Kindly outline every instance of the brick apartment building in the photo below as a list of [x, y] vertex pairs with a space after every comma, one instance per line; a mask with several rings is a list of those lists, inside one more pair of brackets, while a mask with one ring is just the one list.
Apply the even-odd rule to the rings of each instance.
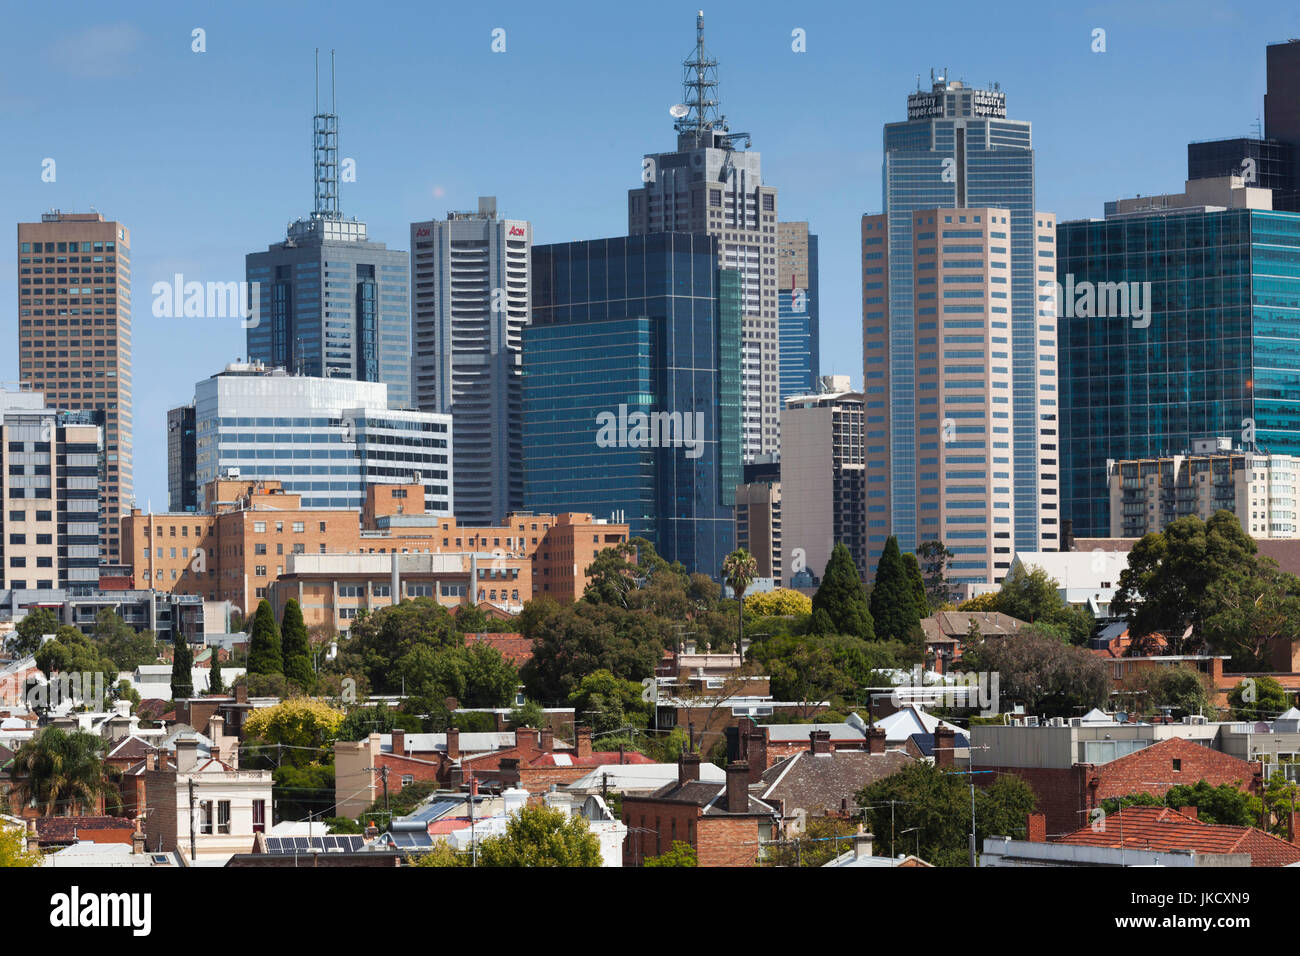
[[[515, 608], [538, 593], [571, 600], [586, 588], [585, 570], [601, 549], [628, 540], [628, 525], [607, 523], [588, 514], [511, 514], [500, 527], [460, 527], [455, 518], [425, 514], [423, 488], [417, 484], [376, 484], [367, 486], [365, 503], [360, 514], [350, 509], [302, 507], [300, 495], [287, 492], [277, 480], [217, 479], [206, 486], [202, 513], [146, 514], [137, 509], [122, 518], [124, 561], [130, 565], [132, 579], [142, 586], [228, 601], [247, 611], [269, 595], [273, 582], [287, 574], [295, 556], [345, 556], [401, 554], [459, 555], [459, 566], [442, 568], [446, 580], [459, 579], [458, 584], [431, 594], [449, 607], [483, 601]], [[382, 593], [385, 585], [342, 581], [373, 607], [389, 604], [393, 596]], [[347, 617], [334, 622], [346, 628]], [[473, 576], [478, 588], [468, 585]]]

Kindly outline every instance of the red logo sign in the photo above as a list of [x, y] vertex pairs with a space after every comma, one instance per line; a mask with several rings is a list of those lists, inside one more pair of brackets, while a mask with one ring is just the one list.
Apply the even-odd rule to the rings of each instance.
[[416, 237], [426, 237], [430, 235], [430, 230], [427, 228], [419, 228], [416, 232]]
[[526, 233], [522, 227], [515, 226], [511, 226], [509, 230], [509, 236], [522, 236]]

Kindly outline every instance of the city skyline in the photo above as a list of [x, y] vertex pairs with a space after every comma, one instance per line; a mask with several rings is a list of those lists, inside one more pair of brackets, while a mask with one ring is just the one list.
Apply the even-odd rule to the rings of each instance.
[[[356, 161], [356, 182], [343, 180], [341, 208], [368, 221], [372, 234], [397, 247], [411, 222], [440, 217], [486, 193], [535, 225], [537, 243], [619, 234], [627, 216], [620, 199], [648, 144], [666, 143], [680, 89], [680, 64], [696, 10], [686, 7], [637, 26], [636, 48], [603, 40], [634, 21], [621, 10], [554, 18], [518, 5], [486, 14], [403, 13], [440, 36], [437, 70], [480, 78], [485, 97], [529, 77], [529, 88], [546, 92], [499, 103], [489, 116], [476, 115], [480, 97], [437, 100], [426, 117], [383, 87], [424, 78], [440, 89], [417, 30], [395, 36], [392, 19], [359, 28], [342, 9], [321, 11], [318, 34], [301, 37], [301, 50], [241, 29], [251, 7], [197, 16], [150, 5], [130, 19], [76, 20], [62, 35], [10, 53], [0, 84], [0, 107], [15, 141], [0, 163], [0, 209], [14, 222], [31, 221], [50, 208], [97, 212], [132, 225], [136, 367], [165, 367], [167, 374], [139, 379], [135, 394], [136, 501], [166, 501], [166, 415], [199, 380], [247, 353], [238, 319], [155, 319], [148, 289], [178, 272], [201, 281], [237, 281], [243, 276], [242, 258], [311, 208], [309, 145], [313, 49], [338, 49], [339, 154]], [[1263, 109], [1264, 45], [1289, 35], [1282, 13], [1246, 14], [1206, 4], [1171, 27], [1159, 4], [1135, 11], [1118, 5], [1073, 12], [1032, 10], [1005, 17], [1003, 38], [973, 57], [966, 39], [981, 16], [952, 6], [932, 22], [913, 24], [899, 11], [851, 11], [847, 15], [798, 11], [720, 4], [705, 9], [710, 49], [723, 65], [721, 99], [764, 153], [765, 177], [782, 187], [782, 219], [807, 221], [821, 239], [822, 373], [850, 374], [860, 384], [858, 220], [880, 209], [880, 126], [896, 118], [898, 100], [933, 66], [980, 87], [998, 80], [1015, 115], [1034, 123], [1039, 207], [1063, 220], [1098, 216], [1103, 202], [1128, 194], [1177, 191], [1186, 175], [1181, 149], [1190, 141], [1249, 134]], [[86, 149], [81, 132], [56, 119], [85, 83], [109, 80], [135, 108], [101, 149]], [[1133, 91], [1176, 75], [1187, 45], [1212, 43], [1223, 50], [1194, 93], [1167, 95], [1155, 117], [1133, 110]], [[602, 118], [579, 163], [558, 152], [572, 146], [575, 124], [564, 96], [574, 48], [608, 81], [593, 85], [586, 110]], [[1093, 107], [1062, 119], [1057, 77], [1073, 75]], [[16, 335], [15, 268], [0, 269], [5, 334]], [[864, 66], [862, 37], [892, 36]], [[1029, 57], [1014, 42], [1032, 34], [1047, 57]], [[863, 184], [853, 196], [831, 186], [847, 179]], [[19, 11], [12, 36], [26, 35], [28, 13]], [[1098, 28], [1106, 30], [1107, 52], [1092, 52]], [[8, 79], [27, 74], [47, 77], [35, 86]], [[16, 355], [0, 378], [18, 380]], [[450, 149], [442, 130], [458, 131]], [[41, 180], [51, 159], [54, 182]], [[250, 93], [276, 89], [276, 100]]]

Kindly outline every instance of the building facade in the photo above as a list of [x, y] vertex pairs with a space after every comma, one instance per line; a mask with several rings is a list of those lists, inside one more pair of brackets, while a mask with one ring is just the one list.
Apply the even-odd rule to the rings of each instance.
[[757, 565], [756, 578], [769, 578], [779, 582], [782, 578], [782, 530], [781, 483], [779, 479], [774, 481], [755, 481], [737, 486], [735, 508], [736, 548], [748, 550], [755, 558]]
[[[864, 362], [867, 387], [867, 529], [873, 550], [882, 534], [898, 533], [892, 521], [904, 507], [915, 512], [908, 523], [918, 543], [939, 540], [953, 553], [948, 576], [954, 587], [999, 583], [1008, 572], [1017, 534], [1018, 494], [1031, 492], [1035, 503], [1034, 551], [1060, 547], [1056, 403], [1054, 270], [1040, 271], [1055, 254], [1055, 220], [1050, 214], [1037, 213], [1032, 225], [1030, 266], [1019, 262], [1012, 242], [1014, 214], [1006, 208], [968, 206], [919, 210], [910, 213], [908, 262], [912, 288], [897, 295], [893, 267], [874, 274], [875, 293], [864, 314]], [[1017, 347], [1013, 314], [1019, 273], [1027, 267], [1044, 300], [1035, 304], [1037, 335], [1028, 349]], [[863, 249], [897, 251], [892, 229], [899, 216], [863, 216]], [[910, 435], [904, 435], [890, 382], [902, 369], [916, 391], [911, 400]], [[909, 301], [917, 319], [906, 337], [883, 323], [885, 301]], [[1037, 452], [1027, 463], [1015, 453], [1018, 438], [1032, 431]], [[1018, 398], [1016, 376], [1032, 369], [1036, 389], [1028, 399]], [[902, 441], [915, 471], [899, 471], [890, 453]], [[863, 260], [877, 270], [882, 260]], [[898, 356], [901, 351], [910, 357], [905, 366]], [[879, 402], [887, 389], [892, 401]]]
[[43, 394], [34, 391], [0, 392], [0, 587], [9, 590], [97, 587], [102, 549], [102, 484], [104, 449], [102, 432], [92, 411], [68, 412], [47, 408]]
[[424, 487], [424, 512], [451, 515], [453, 499], [451, 419], [447, 415], [396, 409], [389, 401], [387, 383], [301, 376], [255, 364], [230, 364], [224, 371], [198, 383], [195, 388], [196, 491], [219, 477], [279, 479], [287, 492], [301, 494], [306, 507], [362, 509], [367, 485], [418, 483]]
[[1192, 515], [1206, 522], [1219, 510], [1233, 511], [1245, 532], [1254, 538], [1292, 538], [1297, 536], [1296, 482], [1300, 459], [1290, 455], [1267, 455], [1232, 449], [1231, 439], [1195, 441], [1190, 454], [1106, 463], [1110, 502], [1110, 537], [1140, 538], [1149, 533], [1162, 531], [1174, 520]]
[[198, 509], [196, 466], [195, 406], [191, 403], [168, 410], [168, 474], [169, 512], [192, 512]]
[[835, 544], [846, 544], [861, 575], [867, 566], [866, 539], [866, 482], [864, 446], [864, 413], [862, 393], [848, 390], [848, 375], [830, 378], [827, 392], [788, 398], [781, 422], [781, 510], [784, 582], [790, 585], [794, 576], [804, 570], [819, 580]]
[[465, 523], [488, 525], [523, 507], [521, 331], [529, 322], [531, 225], [527, 221], [498, 218], [495, 197], [480, 197], [477, 212], [450, 212], [445, 221], [431, 220], [411, 224], [413, 312], [413, 348], [412, 387], [416, 409], [451, 415], [454, 449], [453, 473], [457, 490], [456, 513]]
[[[999, 90], [971, 89], [962, 82], [932, 76], [931, 89], [908, 96], [908, 120], [886, 124], [884, 131], [883, 212], [870, 231], [863, 225], [864, 386], [870, 430], [888, 434], [872, 442], [871, 468], [886, 467], [889, 477], [887, 499], [888, 525], [872, 527], [869, 538], [872, 567], [891, 533], [905, 552], [925, 541], [916, 494], [916, 476], [922, 469], [916, 437], [920, 426], [917, 326], [937, 322], [940, 303], [917, 300], [917, 288], [923, 284], [914, 259], [917, 249], [936, 246], [914, 240], [915, 212], [930, 210], [1002, 209], [1008, 217], [998, 245], [1009, 259], [1010, 279], [989, 321], [1003, 324], [1011, 374], [1012, 468], [1006, 469], [1012, 489], [1013, 547], [1039, 546], [1039, 408], [1055, 408], [1055, 395], [1038, 374], [1050, 350], [1037, 348], [1039, 333], [1053, 334], [1055, 324], [1040, 317], [1039, 282], [1056, 280], [1050, 261], [1038, 258], [1042, 216], [1035, 211], [1035, 160], [1030, 123], [1007, 119], [1005, 94]], [[972, 314], [967, 303], [943, 302], [943, 315]]]
[[39, 223], [18, 223], [19, 378], [43, 394], [52, 408], [93, 413], [103, 429], [103, 506], [99, 516], [99, 556], [109, 564], [120, 560], [119, 516], [133, 499], [133, 405], [130, 231], [119, 221], [106, 221], [101, 213], [63, 213], [56, 210], [42, 215]]
[[779, 222], [777, 236], [780, 388], [779, 397], [781, 402], [794, 395], [807, 394], [814, 391], [820, 374], [820, 363], [818, 255], [818, 237], [810, 233], [808, 222]]
[[643, 160], [643, 185], [628, 192], [629, 235], [637, 236], [654, 233], [692, 233], [716, 237], [717, 266], [739, 275], [741, 316], [743, 453], [745, 462], [779, 451], [780, 391], [780, 339], [777, 297], [777, 189], [763, 184], [760, 153], [748, 149], [750, 138], [746, 133], [730, 133], [716, 100], [717, 65], [703, 45], [703, 14], [697, 18], [697, 42], [685, 66], [683, 115], [676, 120], [677, 144], [675, 151], [646, 154]]
[[583, 511], [630, 525], [632, 535], [648, 538], [664, 558], [681, 561], [691, 571], [718, 576], [723, 558], [733, 549], [732, 505], [740, 479], [739, 278], [733, 270], [717, 268], [717, 241], [710, 236], [669, 233], [536, 246], [533, 251], [533, 322], [524, 332], [524, 423], [525, 507], [538, 512]]

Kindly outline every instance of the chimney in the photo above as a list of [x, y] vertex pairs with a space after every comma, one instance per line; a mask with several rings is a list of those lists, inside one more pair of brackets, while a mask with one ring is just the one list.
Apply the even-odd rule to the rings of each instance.
[[741, 731], [745, 736], [741, 755], [750, 765], [750, 783], [756, 783], [768, 768], [767, 749], [767, 733], [756, 725], [752, 719], [747, 718], [746, 723], [742, 725]]
[[[590, 726], [577, 726], [575, 731], [576, 755], [579, 759], [590, 758], [592, 753], [591, 730]], [[622, 756], [620, 756], [620, 763], [624, 762]], [[622, 746], [620, 746], [620, 755], [622, 752]]]
[[454, 760], [460, 758], [460, 729], [457, 727], [449, 727], [446, 733], [446, 754], [448, 758]]
[[626, 763], [625, 745], [621, 743], [619, 745], [619, 764], [622, 765]]
[[554, 731], [549, 727], [539, 730], [539, 749], [545, 753], [549, 753], [553, 751], [554, 747]]
[[138, 814], [135, 821], [135, 829], [132, 834], [132, 851], [133, 855], [142, 855], [145, 851], [145, 835], [141, 830], [142, 817]]
[[1043, 843], [1047, 842], [1046, 828], [1046, 816], [1042, 813], [1032, 813], [1027, 815], [1027, 834], [1026, 838], [1028, 842], [1037, 843]]
[[1194, 820], [1198, 820], [1198, 807], [1194, 806], [1186, 806], [1178, 808], [1180, 813]]
[[939, 768], [950, 768], [954, 766], [955, 733], [952, 729], [943, 725], [938, 725], [935, 730], [934, 737], [934, 754], [935, 766]]
[[503, 787], [518, 785], [520, 779], [520, 760], [517, 758], [502, 758], [499, 763], [499, 781]]
[[749, 767], [747, 761], [737, 761], [729, 764], [726, 769], [726, 808], [728, 813], [748, 813], [749, 801]]
[[1297, 833], [1297, 811], [1292, 810], [1288, 814], [1288, 840], [1294, 845], [1300, 845], [1300, 834]]
[[405, 739], [405, 731], [401, 729], [394, 729], [391, 734], [391, 742], [392, 754], [396, 756], [406, 756]]
[[537, 731], [533, 728], [524, 726], [516, 729], [515, 734], [516, 748], [533, 750], [537, 748]]
[[810, 752], [815, 755], [831, 754], [830, 733], [828, 730], [815, 730], [810, 733]]
[[176, 760], [178, 772], [183, 773], [193, 770], [197, 763], [197, 754], [198, 740], [192, 736], [187, 738], [178, 738], [175, 743], [176, 749]]
[[39, 852], [39, 837], [35, 818], [29, 818], [27, 822], [26, 847], [29, 853], [35, 853]]
[[679, 757], [679, 785], [700, 780], [700, 754], [685, 752]]
[[873, 856], [874, 835], [869, 832], [855, 835], [853, 838], [853, 850], [855, 859], [859, 859]]
[[372, 840], [378, 837], [379, 833], [377, 826], [370, 824], [365, 828], [364, 837], [367, 840]]
[[882, 754], [886, 752], [886, 732], [884, 728], [872, 725], [866, 732], [866, 738], [867, 752], [871, 754]]
[[235, 699], [237, 703], [248, 703], [248, 694], [246, 684], [241, 683], [235, 686], [234, 693]]
[[207, 735], [215, 742], [221, 744], [221, 739], [225, 734], [225, 719], [216, 713], [209, 717]]
[[134, 777], [135, 789], [135, 815], [137, 823], [137, 828], [147, 806], [147, 793], [146, 780], [143, 774]]

